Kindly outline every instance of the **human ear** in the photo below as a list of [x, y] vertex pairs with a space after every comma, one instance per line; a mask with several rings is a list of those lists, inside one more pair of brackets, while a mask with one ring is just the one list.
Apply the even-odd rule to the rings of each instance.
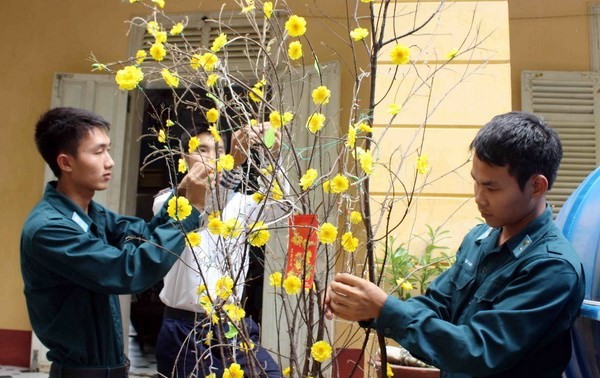
[[61, 170], [61, 171], [70, 172], [72, 171], [71, 158], [71, 156], [67, 154], [62, 153], [58, 155], [56, 159], [58, 166]]
[[540, 197], [544, 195], [548, 190], [548, 181], [546, 177], [544, 175], [540, 174], [535, 174], [537, 175], [532, 176], [530, 180], [532, 185], [533, 192], [531, 193], [535, 196]]

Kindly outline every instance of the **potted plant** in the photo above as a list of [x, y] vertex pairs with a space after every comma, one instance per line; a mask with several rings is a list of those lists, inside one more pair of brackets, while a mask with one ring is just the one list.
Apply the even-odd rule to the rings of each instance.
[[[454, 259], [454, 255], [448, 252], [448, 247], [439, 243], [449, 238], [448, 231], [440, 227], [434, 228], [426, 224], [427, 232], [425, 237], [417, 235], [411, 242], [398, 244], [398, 238], [392, 236], [388, 238], [384, 251], [384, 257], [377, 260], [384, 286], [389, 288], [400, 298], [405, 300], [410, 298], [414, 295], [421, 295], [425, 293], [430, 283], [439, 275], [450, 267]], [[401, 346], [386, 346], [387, 365], [386, 374], [382, 374], [380, 353], [377, 353], [374, 362], [379, 377], [389, 376], [404, 377], [436, 378], [440, 377], [440, 370], [416, 358]], [[422, 248], [416, 246], [421, 244]]]

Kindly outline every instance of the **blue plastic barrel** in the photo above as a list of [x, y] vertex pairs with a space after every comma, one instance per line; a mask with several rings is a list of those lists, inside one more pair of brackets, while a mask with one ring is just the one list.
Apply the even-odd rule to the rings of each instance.
[[589, 175], [569, 198], [557, 216], [556, 223], [566, 237], [574, 246], [583, 264], [586, 282], [585, 296], [587, 310], [582, 313], [588, 317], [581, 317], [577, 319], [573, 332], [573, 354], [569, 366], [565, 373], [567, 378], [583, 378], [600, 377], [600, 321], [594, 320], [594, 302], [600, 301], [600, 167], [599, 167]]

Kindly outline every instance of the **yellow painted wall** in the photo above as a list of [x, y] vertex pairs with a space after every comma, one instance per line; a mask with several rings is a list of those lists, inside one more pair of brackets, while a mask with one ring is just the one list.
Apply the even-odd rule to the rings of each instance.
[[[430, 167], [428, 175], [416, 175], [416, 197], [408, 216], [394, 234], [404, 241], [413, 233], [424, 235], [427, 225], [434, 227], [440, 226], [449, 231], [450, 239], [444, 242], [452, 248], [457, 247], [465, 233], [477, 223], [479, 215], [473, 201], [468, 147], [478, 129], [495, 115], [511, 110], [511, 58], [509, 40], [508, 6], [506, 1], [457, 1], [447, 3], [440, 17], [418, 33], [400, 42], [411, 46], [412, 59], [419, 74], [411, 67], [401, 67], [399, 72], [402, 79], [397, 81], [380, 105], [374, 119], [376, 141], [384, 134], [380, 148], [380, 156], [395, 169], [405, 185], [410, 185], [415, 176], [415, 167], [421, 136], [425, 133], [421, 154], [427, 155]], [[378, 168], [372, 178], [373, 205], [376, 209], [379, 203], [390, 203], [386, 195], [392, 187], [401, 192], [400, 179], [392, 180], [383, 168]], [[387, 51], [381, 54], [377, 97], [383, 97], [394, 72]], [[416, 25], [426, 18], [438, 4], [434, 2], [413, 2], [403, 1], [402, 12], [411, 14], [417, 10]], [[393, 225], [404, 215], [406, 200], [402, 199], [396, 202], [391, 218]], [[476, 41], [473, 51], [462, 53], [447, 65], [446, 55], [453, 47], [463, 52]], [[390, 103], [404, 104], [397, 118], [390, 122], [391, 116], [385, 111]], [[420, 79], [437, 70], [434, 80], [423, 86]], [[434, 110], [424, 123], [427, 107]], [[402, 34], [407, 25], [398, 25], [398, 34]], [[383, 227], [377, 233], [383, 235]]]
[[513, 96], [512, 101], [513, 108], [517, 110], [521, 109], [521, 96], [520, 92], [521, 84], [520, 76], [522, 70], [590, 71], [588, 12], [588, 4], [593, 2], [586, 0], [509, 0], [510, 34], [510, 51], [511, 55]]

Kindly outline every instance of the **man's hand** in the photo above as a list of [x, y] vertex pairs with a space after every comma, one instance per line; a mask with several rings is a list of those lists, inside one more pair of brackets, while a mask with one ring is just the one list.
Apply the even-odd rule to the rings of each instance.
[[215, 185], [216, 179], [214, 164], [210, 164], [206, 162], [196, 162], [189, 170], [178, 186], [178, 192], [185, 195], [191, 205], [200, 211], [204, 209], [207, 195]]
[[332, 281], [327, 290], [324, 303], [325, 307], [325, 316], [330, 320], [335, 315], [347, 320], [358, 321], [378, 318], [388, 295], [380, 288], [374, 284], [361, 278], [346, 273], [336, 274], [333, 283]]
[[[234, 132], [231, 138], [231, 154], [234, 158], [235, 164], [236, 167], [244, 163], [247, 159], [250, 148], [255, 145], [259, 146], [263, 144], [263, 139], [268, 129], [272, 128], [270, 122], [266, 122], [253, 126], [246, 126]], [[273, 151], [278, 153], [279, 150], [281, 134], [278, 130], [274, 130], [275, 134], [275, 142], [271, 149]]]

